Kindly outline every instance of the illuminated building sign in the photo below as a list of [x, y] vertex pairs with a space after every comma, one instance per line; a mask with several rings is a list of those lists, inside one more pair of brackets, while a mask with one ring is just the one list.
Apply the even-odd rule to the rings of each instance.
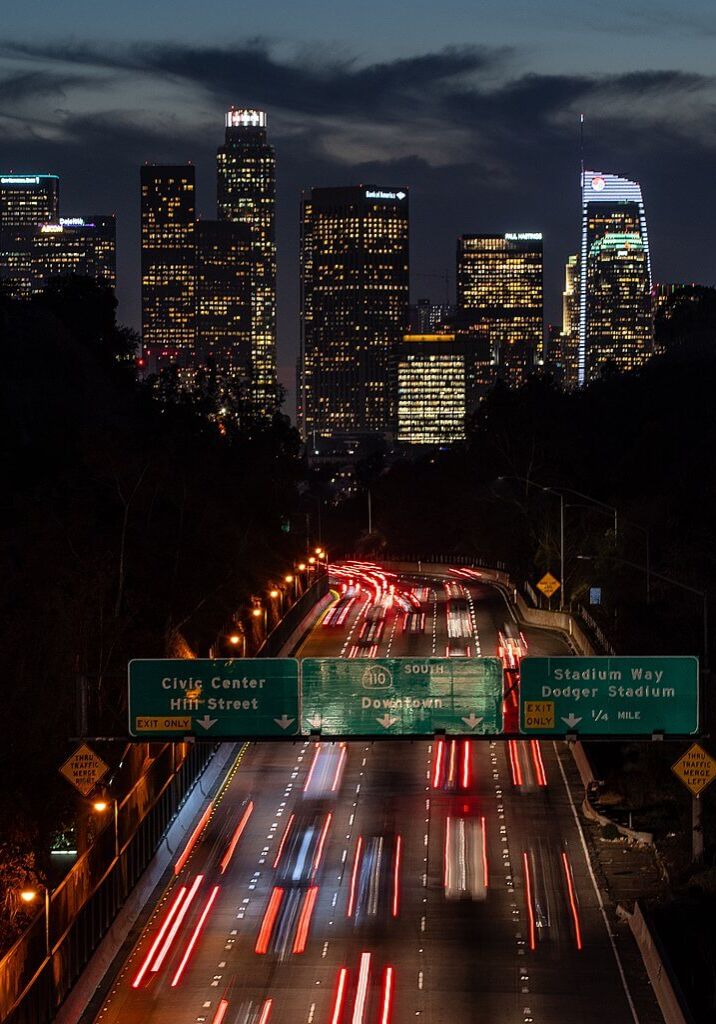
[[267, 124], [267, 116], [264, 111], [249, 109], [232, 109], [226, 113], [226, 127], [257, 127], [264, 128]]
[[393, 200], [395, 199], [402, 200], [406, 197], [407, 193], [403, 191], [393, 192], [395, 191], [373, 190], [366, 190], [365, 194], [365, 198], [370, 199], [382, 199]]
[[523, 233], [506, 233], [504, 237], [506, 241], [541, 241], [543, 237], [542, 233], [530, 232]]
[[0, 184], [7, 185], [22, 185], [39, 184], [40, 177], [36, 175], [34, 176], [4, 176], [0, 178]]
[[41, 226], [40, 232], [44, 234], [56, 233], [60, 233], [64, 231], [62, 224], [46, 224]]
[[84, 218], [79, 217], [63, 218], [61, 217], [59, 220], [60, 225], [71, 227], [82, 226], [93, 226], [91, 225], [86, 225]]

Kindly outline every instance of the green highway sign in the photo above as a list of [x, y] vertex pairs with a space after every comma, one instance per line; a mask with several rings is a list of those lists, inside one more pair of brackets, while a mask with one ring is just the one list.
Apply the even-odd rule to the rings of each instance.
[[442, 730], [449, 734], [490, 735], [502, 732], [503, 667], [497, 658], [402, 658], [368, 659], [317, 658], [302, 660], [302, 732], [319, 732], [321, 736], [377, 735], [431, 735]]
[[576, 733], [582, 736], [650, 735], [656, 733], [681, 736], [697, 734], [699, 726], [699, 686], [697, 657], [525, 657], [520, 665], [520, 732], [525, 735], [563, 736], [567, 733]]
[[229, 660], [189, 659], [139, 659], [129, 662], [129, 732], [134, 738], [176, 740], [185, 735], [207, 738], [245, 738], [296, 735], [299, 730], [299, 684], [298, 661], [292, 658], [242, 659]]

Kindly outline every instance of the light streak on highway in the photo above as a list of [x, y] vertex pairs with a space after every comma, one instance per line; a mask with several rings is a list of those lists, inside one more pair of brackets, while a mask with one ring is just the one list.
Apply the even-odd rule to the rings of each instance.
[[139, 971], [132, 982], [132, 988], [138, 988], [149, 969], [150, 965], [170, 926], [172, 921], [182, 904], [187, 891], [186, 886], [182, 886], [179, 890], [169, 911], [165, 918], [161, 927]]
[[237, 845], [252, 813], [254, 808], [253, 801], [250, 801], [246, 808], [242, 817], [234, 833], [220, 864], [220, 872], [224, 874], [234, 854]]
[[565, 876], [569, 903], [574, 929], [574, 934], [576, 946], [578, 950], [582, 950], [583, 946], [580, 922], [571, 865], [566, 853], [562, 851], [561, 858]]
[[400, 886], [400, 870], [402, 846], [402, 837], [398, 834], [396, 841], [394, 860], [393, 881], [392, 915], [394, 918], [398, 916], [399, 910]]
[[382, 995], [381, 999], [380, 1024], [389, 1024], [391, 1016], [393, 999], [394, 983], [394, 969], [391, 965], [385, 968]]
[[178, 876], [185, 865], [194, 848], [210, 817], [214, 808], [212, 800], [205, 810], [200, 820], [189, 839], [182, 853], [174, 865], [174, 874]]
[[533, 952], [536, 948], [536, 926], [534, 902], [534, 885], [531, 870], [530, 858], [527, 852], [523, 852], [523, 862], [525, 889], [525, 895], [528, 920], [529, 946]]
[[257, 939], [255, 950], [257, 954], [263, 955], [267, 953], [272, 933], [279, 911], [284, 894], [284, 889], [280, 887], [274, 887], [266, 909], [260, 930]]
[[293, 954], [300, 954], [304, 953], [306, 947], [311, 920], [319, 890], [319, 887], [314, 885], [307, 890], [302, 909], [298, 921], [293, 949]]
[[202, 883], [203, 879], [203, 875], [198, 875], [188, 892], [177, 914], [174, 918], [161, 948], [157, 954], [155, 959], [151, 966], [151, 973], [158, 973], [169, 951], [193, 900], [195, 895]]
[[201, 932], [205, 924], [212, 907], [221, 888], [217, 885], [213, 889], [206, 902], [205, 906], [197, 923], [179, 965], [171, 982], [171, 987], [176, 987], [179, 983], [186, 967], [190, 956], [198, 941]]
[[331, 1020], [330, 1024], [341, 1024], [343, 1009], [345, 1001], [348, 976], [348, 968], [342, 967], [338, 973], [336, 988], [332, 1009]]
[[361, 955], [355, 998], [353, 1016], [352, 1014], [351, 1024], [363, 1024], [365, 1015], [365, 1011], [370, 977], [371, 953], [364, 951]]
[[347, 915], [349, 918], [353, 916], [355, 908], [357, 878], [360, 865], [363, 842], [363, 837], [359, 835], [356, 846], [353, 865], [350, 882], [349, 895], [347, 909]]

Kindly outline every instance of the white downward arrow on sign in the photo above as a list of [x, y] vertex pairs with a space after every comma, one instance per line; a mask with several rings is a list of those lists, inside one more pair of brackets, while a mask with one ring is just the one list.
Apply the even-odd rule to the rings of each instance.
[[482, 719], [484, 718], [475, 716], [474, 711], [468, 716], [461, 719], [471, 729], [473, 729], [484, 720]]
[[288, 728], [292, 724], [295, 719], [291, 718], [284, 714], [279, 718], [275, 718], [274, 720], [278, 726], [284, 729]]
[[218, 719], [211, 719], [207, 714], [202, 718], [196, 720], [198, 725], [202, 726], [206, 730], [210, 729], [211, 727], [217, 723]]
[[322, 718], [320, 715], [316, 715], [311, 718], [307, 719], [308, 723], [312, 728], [317, 729], [321, 728], [322, 722]]
[[572, 729], [583, 719], [580, 717], [578, 717], [571, 713], [566, 717], [562, 717], [562, 721], [568, 726], [568, 728]]
[[387, 730], [394, 724], [398, 721], [398, 717], [393, 717], [387, 714], [386, 714], [380, 718], [375, 719]]

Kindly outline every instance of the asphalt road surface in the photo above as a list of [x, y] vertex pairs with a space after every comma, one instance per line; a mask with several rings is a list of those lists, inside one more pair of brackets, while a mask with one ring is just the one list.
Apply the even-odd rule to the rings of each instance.
[[[636, 1012], [608, 929], [564, 775], [570, 754], [563, 743], [465, 741], [420, 741], [260, 743], [237, 748], [237, 758], [192, 845], [181, 851], [173, 872], [95, 1019], [103, 1024], [404, 1024], [423, 1021], [433, 1024], [604, 1024], [658, 1021], [658, 1011]], [[569, 654], [560, 636], [539, 630], [519, 630], [501, 592], [473, 578], [411, 576], [389, 581], [378, 601], [361, 569], [339, 580], [340, 600], [305, 640], [298, 656], [444, 656], [449, 645], [469, 647], [469, 655], [495, 655], [509, 633], [517, 653]], [[372, 644], [365, 638], [380, 606]]]

